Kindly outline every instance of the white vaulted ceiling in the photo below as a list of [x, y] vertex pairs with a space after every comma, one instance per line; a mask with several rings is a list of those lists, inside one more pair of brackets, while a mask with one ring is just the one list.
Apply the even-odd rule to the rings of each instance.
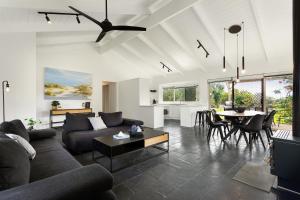
[[[223, 38], [223, 28], [245, 21], [245, 51], [247, 74], [254, 74], [272, 72], [289, 71], [292, 67], [292, 0], [109, 0], [109, 18], [113, 24], [127, 24], [147, 27], [147, 32], [113, 32], [108, 35], [98, 44], [94, 43], [101, 30], [97, 25], [81, 17], [81, 24], [77, 24], [75, 17], [65, 16], [50, 16], [52, 25], [46, 23], [44, 16], [38, 15], [37, 11], [73, 12], [68, 8], [69, 4], [101, 21], [104, 19], [104, 0], [0, 0], [0, 32], [37, 32], [39, 46], [88, 43], [93, 46], [98, 53], [113, 58], [115, 63], [119, 63], [123, 70], [132, 70], [152, 76], [167, 75], [161, 68], [160, 62], [163, 62], [171, 68], [175, 74], [198, 69], [204, 73], [222, 74]], [[236, 36], [227, 33], [226, 52], [228, 70], [226, 76], [233, 75], [236, 69]], [[205, 58], [205, 54], [201, 49], [197, 49], [197, 40], [198, 38], [210, 53], [209, 58]], [[241, 36], [239, 42], [241, 47], [242, 41]], [[240, 47], [239, 56], [243, 53]]]

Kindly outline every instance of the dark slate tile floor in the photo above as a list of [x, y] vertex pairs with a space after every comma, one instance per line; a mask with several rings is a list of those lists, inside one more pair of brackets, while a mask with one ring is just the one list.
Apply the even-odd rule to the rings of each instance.
[[[167, 199], [174, 200], [180, 199], [197, 200], [271, 200], [275, 199], [286, 200], [298, 199], [297, 197], [289, 196], [281, 193], [280, 196], [273, 193], [264, 192], [231, 179], [247, 161], [256, 162], [262, 162], [266, 153], [261, 144], [256, 142], [251, 153], [243, 140], [237, 147], [236, 144], [236, 138], [232, 137], [227, 143], [223, 143], [216, 134], [208, 144], [206, 137], [207, 128], [188, 128], [180, 127], [178, 121], [166, 121], [164, 130], [170, 133], [170, 150], [169, 154], [165, 154], [137, 164], [113, 174], [115, 181], [113, 190], [120, 200], [163, 200]], [[115, 160], [113, 164], [118, 167], [130, 163], [134, 163], [149, 156], [159, 153], [158, 150], [149, 149], [122, 156]], [[83, 164], [88, 164], [92, 162], [90, 154], [84, 154], [75, 157]], [[103, 158], [100, 162], [104, 166], [108, 167], [108, 160]]]

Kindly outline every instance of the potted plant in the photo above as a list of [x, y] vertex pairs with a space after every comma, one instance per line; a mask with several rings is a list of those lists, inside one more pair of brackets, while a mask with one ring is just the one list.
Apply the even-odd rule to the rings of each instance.
[[35, 120], [32, 118], [26, 118], [25, 121], [27, 122], [28, 128], [29, 130], [33, 130], [35, 125], [40, 124], [41, 124], [41, 121], [39, 120]]
[[55, 110], [59, 107], [57, 106], [60, 106], [60, 102], [58, 101], [52, 101], [51, 106], [52, 104], [52, 109]]

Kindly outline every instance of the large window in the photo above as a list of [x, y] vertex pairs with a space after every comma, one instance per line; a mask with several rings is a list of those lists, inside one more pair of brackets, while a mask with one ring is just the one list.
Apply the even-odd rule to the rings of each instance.
[[[243, 81], [233, 84], [232, 81], [227, 81], [213, 82], [209, 83], [209, 97], [210, 107], [217, 110], [221, 110], [232, 109], [232, 104], [236, 107], [245, 107], [250, 110], [264, 110], [269, 113], [270, 111], [275, 110], [277, 111], [274, 122], [277, 124], [290, 124], [292, 121], [292, 92], [293, 90], [292, 75], [281, 75], [279, 76], [275, 76], [265, 77], [262, 79]], [[263, 88], [263, 82], [265, 83]]]
[[229, 109], [232, 107], [232, 82], [230, 81], [224, 81], [220, 82], [217, 82], [209, 83], [209, 98], [210, 106], [218, 110]]
[[199, 92], [198, 85], [197, 86], [179, 87], [169, 87], [163, 88], [163, 101], [166, 102], [187, 102], [198, 101]]
[[260, 111], [263, 110], [263, 106], [262, 83], [262, 78], [258, 80], [244, 81], [237, 83], [234, 84], [234, 106], [237, 107], [246, 107], [247, 109]]

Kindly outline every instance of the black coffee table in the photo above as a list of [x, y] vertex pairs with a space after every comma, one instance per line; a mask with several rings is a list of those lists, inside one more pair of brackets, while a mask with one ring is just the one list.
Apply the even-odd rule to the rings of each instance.
[[[147, 148], [151, 147], [158, 149], [162, 151], [162, 153], [151, 157], [152, 158], [169, 152], [169, 133], [162, 131], [150, 129], [145, 129], [143, 132], [143, 136], [135, 138], [122, 139], [118, 140], [113, 138], [113, 135], [98, 137], [93, 139], [93, 149], [94, 147], [93, 156], [93, 160], [97, 162], [98, 158], [108, 157], [110, 160], [110, 172], [116, 172], [129, 166], [120, 168], [116, 170], [113, 170], [112, 160], [116, 157], [128, 153], [133, 152]], [[165, 149], [156, 145], [167, 143], [167, 148]], [[95, 157], [95, 151], [100, 152], [103, 156], [99, 157]]]

